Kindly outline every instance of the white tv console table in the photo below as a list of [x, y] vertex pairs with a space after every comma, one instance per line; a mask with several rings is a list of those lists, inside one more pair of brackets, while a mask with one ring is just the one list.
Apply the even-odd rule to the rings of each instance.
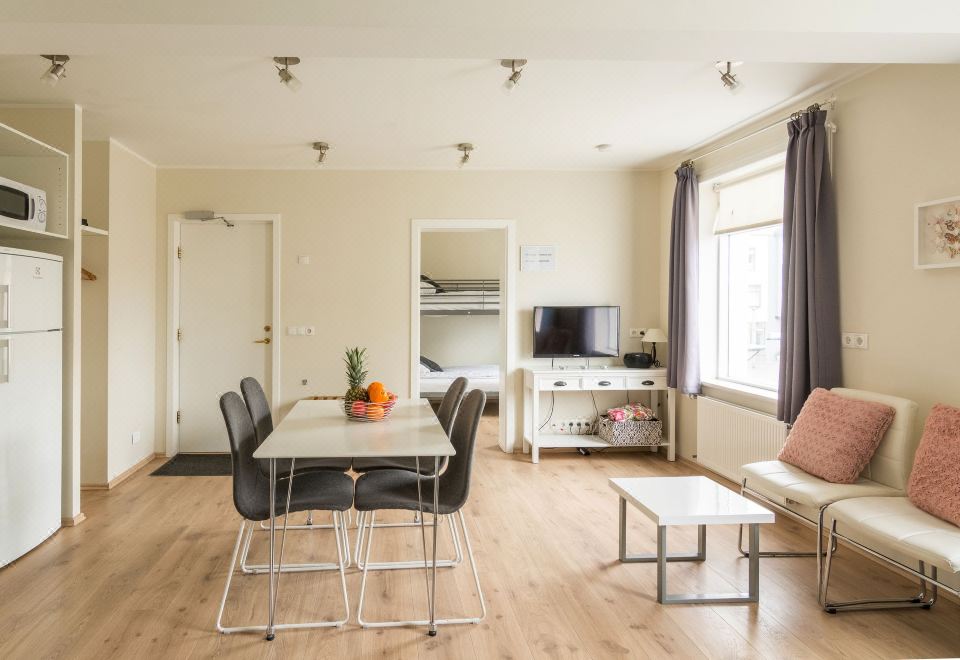
[[[543, 448], [607, 448], [612, 447], [595, 435], [542, 433], [539, 429], [540, 423], [540, 396], [542, 392], [573, 391], [585, 392], [606, 390], [621, 391], [649, 391], [651, 398], [651, 407], [665, 425], [665, 436], [660, 445], [651, 447], [654, 452], [659, 447], [666, 447], [668, 461], [675, 461], [675, 390], [667, 388], [666, 368], [638, 369], [615, 367], [611, 368], [524, 369], [523, 448], [524, 453], [530, 452], [533, 463], [539, 463], [539, 450]], [[660, 392], [666, 392], [666, 405], [664, 410]]]

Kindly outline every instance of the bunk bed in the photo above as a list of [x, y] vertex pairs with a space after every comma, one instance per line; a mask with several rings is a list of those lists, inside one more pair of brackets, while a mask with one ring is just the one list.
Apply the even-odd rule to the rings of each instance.
[[[421, 275], [420, 292], [420, 315], [434, 317], [471, 315], [492, 316], [500, 314], [500, 279], [436, 279]], [[430, 399], [440, 399], [455, 378], [463, 376], [469, 380], [471, 389], [476, 388], [485, 391], [489, 400], [497, 400], [499, 396], [501, 377], [499, 364], [439, 365], [422, 357], [420, 371], [420, 396]]]

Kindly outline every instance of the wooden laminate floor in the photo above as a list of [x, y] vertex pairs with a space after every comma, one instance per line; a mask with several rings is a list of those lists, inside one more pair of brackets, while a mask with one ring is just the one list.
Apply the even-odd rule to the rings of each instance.
[[[354, 622], [360, 575], [350, 570], [351, 623], [343, 629], [280, 632], [273, 643], [251, 634], [221, 636], [214, 631], [215, 616], [239, 521], [232, 504], [229, 477], [149, 477], [153, 464], [113, 491], [84, 493], [85, 523], [62, 530], [46, 543], [0, 573], [0, 658], [203, 658], [212, 657], [339, 658], [741, 657], [808, 658], [940, 657], [960, 655], [960, 607], [945, 599], [932, 609], [827, 615], [816, 606], [815, 567], [812, 559], [763, 559], [760, 605], [660, 606], [655, 602], [655, 565], [621, 564], [617, 561], [617, 498], [605, 483], [609, 476], [679, 475], [697, 472], [694, 467], [645, 453], [571, 454], [545, 453], [539, 466], [531, 465], [525, 456], [506, 456], [495, 447], [495, 419], [485, 418], [467, 514], [489, 613], [481, 624], [441, 628], [438, 638], [428, 638], [422, 629], [361, 630]], [[707, 563], [670, 564], [671, 588], [687, 591], [726, 591], [747, 581], [747, 562], [735, 553], [736, 528], [710, 527]], [[335, 615], [340, 603], [335, 573], [282, 576], [279, 617], [287, 621]], [[371, 573], [368, 593], [370, 618], [425, 616], [423, 572]], [[913, 589], [905, 579], [846, 549], [836, 559], [837, 598]], [[438, 586], [438, 614], [449, 617], [477, 610], [469, 567], [441, 570]], [[237, 577], [227, 609], [228, 625], [264, 620], [266, 577]], [[335, 557], [330, 531], [289, 532], [285, 561]], [[421, 543], [415, 529], [377, 530], [372, 559], [416, 557]], [[813, 543], [812, 531], [783, 519], [762, 529], [764, 547], [794, 547]], [[630, 550], [653, 549], [656, 529], [635, 514], [630, 516]], [[694, 547], [694, 529], [671, 534], [671, 548]], [[266, 533], [259, 533], [251, 554], [264, 558]], [[441, 552], [451, 553], [448, 534], [441, 535]]]

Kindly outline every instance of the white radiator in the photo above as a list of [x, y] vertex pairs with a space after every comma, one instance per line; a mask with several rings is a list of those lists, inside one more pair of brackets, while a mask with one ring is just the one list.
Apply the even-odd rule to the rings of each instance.
[[785, 442], [787, 431], [787, 426], [773, 416], [700, 395], [697, 399], [697, 461], [709, 469], [737, 482], [740, 481], [740, 466], [748, 463], [766, 460], [774, 460]]

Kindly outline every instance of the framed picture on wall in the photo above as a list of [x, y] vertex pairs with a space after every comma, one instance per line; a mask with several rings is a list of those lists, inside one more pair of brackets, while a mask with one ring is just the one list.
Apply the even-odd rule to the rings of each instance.
[[924, 269], [960, 267], [960, 196], [921, 203], [916, 206], [914, 234], [915, 244], [915, 268]]

